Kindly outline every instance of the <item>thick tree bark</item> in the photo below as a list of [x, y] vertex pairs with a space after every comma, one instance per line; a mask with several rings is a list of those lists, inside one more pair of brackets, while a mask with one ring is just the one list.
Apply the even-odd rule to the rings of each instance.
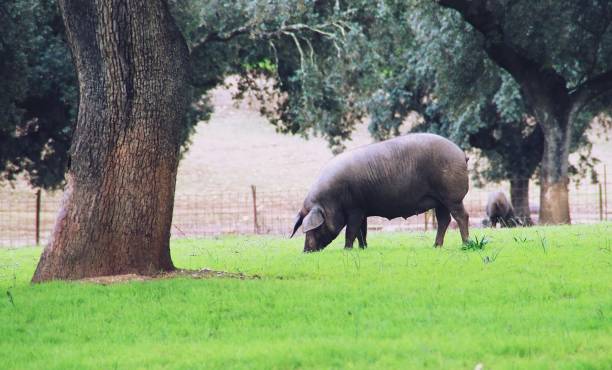
[[533, 222], [530, 216], [529, 197], [529, 178], [522, 178], [518, 179], [510, 179], [510, 189], [511, 201], [514, 211], [516, 217], [521, 221], [522, 225], [527, 226], [533, 225]]
[[131, 273], [152, 274], [173, 269], [169, 244], [181, 128], [187, 103], [188, 49], [168, 10], [166, 2], [161, 0], [59, 0], [60, 6], [79, 81], [80, 95], [79, 112], [71, 149], [71, 167], [67, 175], [67, 185], [51, 241], [44, 250], [33, 278], [34, 282], [55, 279], [75, 279], [87, 277]]

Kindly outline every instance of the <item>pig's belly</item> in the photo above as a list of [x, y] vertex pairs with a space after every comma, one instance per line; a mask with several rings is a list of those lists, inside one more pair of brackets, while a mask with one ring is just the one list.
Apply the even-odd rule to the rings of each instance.
[[435, 198], [425, 195], [417, 198], [401, 199], [394, 198], [386, 199], [380, 199], [377, 201], [373, 199], [367, 202], [366, 211], [366, 216], [377, 216], [391, 219], [399, 217], [403, 217], [405, 218], [422, 213], [428, 210], [436, 207], [439, 203]]

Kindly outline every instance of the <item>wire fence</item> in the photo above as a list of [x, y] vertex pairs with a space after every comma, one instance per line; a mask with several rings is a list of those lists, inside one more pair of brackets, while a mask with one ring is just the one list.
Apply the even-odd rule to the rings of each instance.
[[[296, 213], [300, 209], [307, 189], [293, 189], [281, 191], [270, 191], [253, 186], [242, 191], [212, 192], [208, 190], [198, 194], [176, 194], [171, 237], [178, 238], [209, 236], [227, 234], [265, 234], [288, 235], [291, 231]], [[61, 193], [55, 193], [0, 190], [0, 246], [17, 246], [43, 244], [47, 242], [52, 231], [61, 200]], [[601, 182], [593, 184], [570, 185], [570, 208], [573, 223], [593, 223], [612, 219], [608, 199], [608, 191], [612, 189], [612, 183]], [[403, 219], [388, 220], [374, 216], [368, 219], [368, 228], [375, 231], [426, 230], [434, 227], [434, 219], [431, 212]], [[471, 187], [464, 201], [465, 206], [470, 215], [471, 226], [480, 226], [485, 214], [485, 210], [488, 194], [495, 190], [502, 190], [509, 196], [509, 184], [490, 184], [483, 188]], [[530, 210], [533, 221], [537, 223], [539, 207], [539, 187], [532, 183], [529, 188]], [[450, 227], [456, 227], [454, 220]]]

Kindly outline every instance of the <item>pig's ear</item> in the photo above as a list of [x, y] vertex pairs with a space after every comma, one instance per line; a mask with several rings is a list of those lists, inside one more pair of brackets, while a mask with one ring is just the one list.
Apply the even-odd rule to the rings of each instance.
[[317, 228], [323, 224], [324, 220], [324, 215], [322, 209], [318, 207], [314, 207], [308, 214], [304, 219], [303, 227], [303, 231], [306, 232]]
[[290, 238], [292, 238], [298, 229], [302, 224], [304, 217], [301, 212], [299, 212], [296, 217], [294, 222], [294, 226], [293, 231], [291, 234]]

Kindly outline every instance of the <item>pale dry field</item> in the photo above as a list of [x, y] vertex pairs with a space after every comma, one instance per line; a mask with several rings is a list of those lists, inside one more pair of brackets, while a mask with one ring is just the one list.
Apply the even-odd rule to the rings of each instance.
[[[306, 189], [316, 177], [320, 168], [333, 156], [325, 140], [319, 137], [312, 137], [308, 140], [298, 136], [280, 134], [275, 131], [275, 127], [259, 114], [256, 104], [249, 100], [242, 102], [237, 106], [232, 99], [231, 89], [219, 88], [212, 93], [215, 111], [210, 122], [199, 124], [192, 138], [193, 143], [180, 165], [177, 180], [177, 194], [197, 194], [208, 191], [241, 191], [255, 185], [262, 190], [275, 191], [290, 189]], [[348, 148], [367, 144], [372, 142], [365, 124], [360, 124], [347, 144]]]
[[[199, 124], [192, 138], [193, 143], [180, 165], [177, 180], [177, 194], [199, 194], [209, 191], [242, 191], [255, 184], [259, 190], [278, 191], [289, 189], [303, 190], [308, 188], [314, 180], [322, 166], [333, 156], [325, 141], [319, 137], [312, 137], [308, 140], [299, 136], [285, 135], [275, 132], [275, 127], [259, 114], [256, 104], [251, 106], [248, 101], [237, 105], [231, 98], [231, 89], [217, 88], [213, 93], [215, 112], [209, 122]], [[601, 173], [604, 163], [608, 168], [608, 172], [612, 172], [612, 142], [606, 140], [604, 136], [592, 135], [594, 141], [593, 154], [603, 162], [597, 166]], [[350, 141], [346, 143], [348, 149], [373, 142], [365, 122], [359, 124]], [[572, 155], [573, 160], [578, 155]]]

